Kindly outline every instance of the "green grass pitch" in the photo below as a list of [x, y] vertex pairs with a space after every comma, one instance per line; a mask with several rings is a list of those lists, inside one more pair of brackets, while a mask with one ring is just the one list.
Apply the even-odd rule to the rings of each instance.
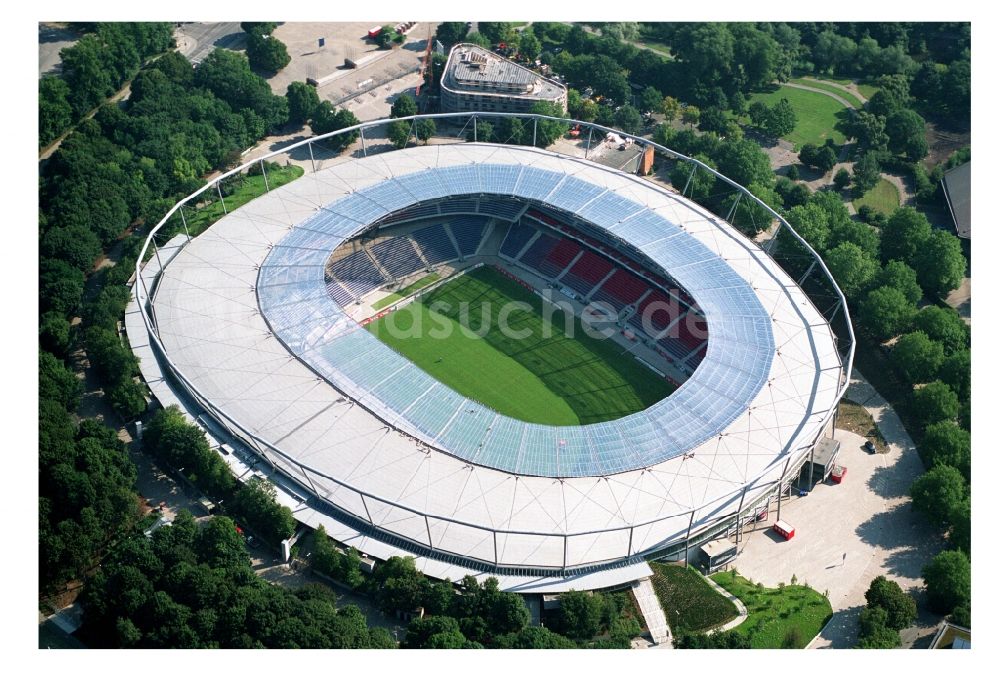
[[[573, 338], [566, 336], [566, 316], [556, 309], [549, 323], [543, 315], [543, 299], [486, 265], [432, 290], [422, 299], [368, 325], [367, 329], [436, 379], [463, 394], [503, 414], [528, 422], [552, 425], [579, 425], [611, 420], [642, 410], [669, 395], [675, 386], [639, 363], [616, 342], [585, 335], [578, 318], [573, 317]], [[531, 331], [528, 337], [507, 336], [496, 326], [503, 307], [513, 301], [523, 304], [508, 312], [507, 323], [511, 330]], [[460, 322], [462, 303], [468, 308], [465, 329]], [[486, 321], [489, 328], [482, 337], [477, 336]]]

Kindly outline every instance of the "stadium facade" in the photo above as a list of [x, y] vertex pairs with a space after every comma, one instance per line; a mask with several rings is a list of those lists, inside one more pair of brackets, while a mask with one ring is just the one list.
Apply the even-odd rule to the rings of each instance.
[[[497, 574], [514, 590], [538, 578], [537, 589], [601, 587], [643, 576], [647, 557], [684, 558], [692, 545], [734, 532], [787, 490], [830, 422], [848, 381], [854, 340], [839, 346], [827, 316], [838, 313], [851, 333], [842, 296], [824, 313], [767, 252], [701, 205], [641, 177], [626, 175], [583, 159], [534, 148], [458, 142], [413, 148], [331, 163], [228, 214], [196, 238], [176, 237], [140, 271], [126, 326], [150, 386], [163, 404], [180, 403], [213, 437], [241, 480], [260, 472], [273, 480], [297, 518], [374, 557], [411, 553], [427, 574], [458, 579], [465, 571]], [[615, 420], [575, 427], [530, 424], [501, 415], [439, 383], [363, 329], [357, 318], [357, 300], [422, 270], [465, 265], [491, 259], [522, 278], [564, 287], [582, 302], [602, 295], [618, 315], [621, 327], [682, 372], [677, 392], [643, 411]], [[644, 329], [630, 320], [653, 293], [679, 296], [678, 314]], [[667, 330], [684, 314], [707, 326], [708, 342]], [[830, 277], [815, 253], [808, 270]], [[599, 275], [581, 261], [602, 259]]]

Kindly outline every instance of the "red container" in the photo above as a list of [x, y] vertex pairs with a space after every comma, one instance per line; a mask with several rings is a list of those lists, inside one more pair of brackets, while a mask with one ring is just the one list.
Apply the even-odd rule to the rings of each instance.
[[832, 470], [830, 476], [832, 481], [837, 484], [840, 484], [843, 480], [847, 473], [847, 467], [836, 465]]
[[773, 524], [772, 529], [786, 540], [791, 540], [795, 534], [795, 528], [783, 521], [778, 521]]

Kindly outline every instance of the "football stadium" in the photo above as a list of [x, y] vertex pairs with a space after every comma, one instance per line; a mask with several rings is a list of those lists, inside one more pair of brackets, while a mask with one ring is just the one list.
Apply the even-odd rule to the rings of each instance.
[[[599, 588], [648, 576], [648, 558], [683, 559], [703, 542], [736, 536], [747, 524], [778, 508], [830, 426], [849, 377], [854, 346], [846, 304], [820, 258], [770, 209], [778, 234], [752, 241], [725, 219], [659, 182], [578, 156], [532, 147], [465, 141], [474, 114], [427, 116], [463, 129], [428, 144], [376, 150], [372, 132], [383, 120], [335, 133], [361, 132], [359, 152], [317, 162], [318, 136], [282, 150], [307, 152], [312, 172], [231, 211], [194, 238], [187, 235], [186, 213], [216, 196], [225, 205], [221, 181], [256, 165], [237, 168], [177, 205], [151, 234], [140, 261], [126, 328], [147, 382], [161, 405], [177, 404], [211, 436], [240, 481], [259, 474], [271, 480], [298, 520], [375, 559], [409, 554], [425, 573], [442, 578], [489, 572], [507, 589]], [[657, 161], [690, 162], [693, 171], [715, 171], [647, 140], [617, 132], [655, 150]], [[781, 239], [801, 252], [794, 279], [772, 254]], [[757, 200], [748, 191], [717, 174], [738, 200]], [[179, 220], [184, 229], [158, 238], [158, 230]], [[520, 114], [528, 125], [550, 118]], [[600, 137], [612, 130], [588, 125]]]

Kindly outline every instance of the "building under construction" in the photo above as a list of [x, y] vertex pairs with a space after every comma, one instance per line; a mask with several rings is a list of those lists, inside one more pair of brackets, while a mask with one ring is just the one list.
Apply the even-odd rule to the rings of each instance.
[[441, 82], [441, 107], [446, 112], [528, 112], [535, 103], [542, 101], [554, 103], [565, 113], [567, 104], [567, 87], [497, 54], [472, 44], [461, 43], [454, 46], [450, 53]]

